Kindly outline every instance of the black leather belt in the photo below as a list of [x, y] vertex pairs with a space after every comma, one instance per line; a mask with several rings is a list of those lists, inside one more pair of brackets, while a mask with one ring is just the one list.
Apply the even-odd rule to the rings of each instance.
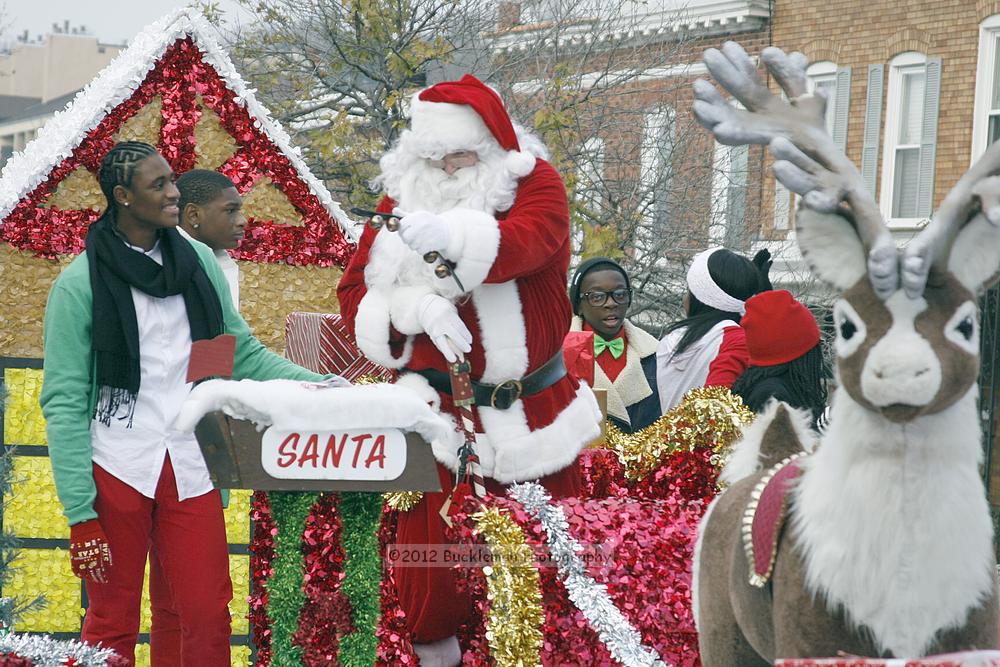
[[[561, 349], [544, 364], [519, 380], [507, 380], [499, 384], [489, 384], [472, 381], [475, 402], [477, 406], [486, 406], [503, 410], [508, 409], [518, 398], [535, 394], [551, 386], [567, 374]], [[435, 369], [423, 369], [419, 370], [405, 369], [423, 376], [435, 390], [451, 395], [451, 384], [449, 374]]]

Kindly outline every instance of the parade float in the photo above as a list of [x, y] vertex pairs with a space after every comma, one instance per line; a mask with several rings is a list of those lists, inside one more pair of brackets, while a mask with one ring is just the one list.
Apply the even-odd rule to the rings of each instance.
[[[81, 583], [71, 572], [68, 553], [68, 529], [55, 494], [38, 397], [41, 386], [42, 322], [47, 293], [58, 272], [83, 249], [85, 231], [106, 205], [95, 175], [101, 158], [117, 140], [140, 140], [156, 145], [178, 175], [194, 167], [220, 170], [238, 185], [248, 222], [245, 241], [233, 255], [241, 269], [242, 313], [263, 343], [279, 351], [284, 348], [284, 322], [289, 310], [337, 312], [335, 285], [352, 251], [351, 222], [307, 167], [286, 133], [256, 99], [218, 43], [215, 31], [192, 10], [181, 10], [149, 26], [62, 111], [55, 115], [24, 150], [10, 159], [0, 179], [0, 308], [6, 323], [0, 335], [0, 380], [6, 393], [2, 426], [3, 447], [14, 448], [12, 493], [4, 499], [3, 528], [23, 541], [12, 580], [3, 588], [3, 596], [30, 599], [43, 592], [48, 607], [25, 615], [15, 629], [20, 633], [43, 633], [66, 642], [78, 637], [85, 604]], [[232, 603], [234, 664], [248, 664], [251, 652], [246, 600], [250, 583], [248, 545], [250, 537], [249, 492], [235, 492], [226, 515], [235, 595]], [[104, 664], [98, 655], [66, 647], [63, 653], [84, 665]], [[149, 632], [148, 599], [144, 604], [142, 633]], [[140, 665], [147, 662], [143, 633], [138, 654]], [[0, 655], [11, 644], [0, 642]]]

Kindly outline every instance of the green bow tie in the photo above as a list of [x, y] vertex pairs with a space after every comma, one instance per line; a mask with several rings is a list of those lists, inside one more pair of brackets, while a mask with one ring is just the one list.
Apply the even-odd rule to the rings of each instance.
[[610, 352], [613, 358], [617, 360], [625, 352], [625, 342], [622, 337], [618, 337], [611, 340], [606, 340], [595, 332], [594, 339], [594, 343], [595, 357], [600, 354], [606, 349]]

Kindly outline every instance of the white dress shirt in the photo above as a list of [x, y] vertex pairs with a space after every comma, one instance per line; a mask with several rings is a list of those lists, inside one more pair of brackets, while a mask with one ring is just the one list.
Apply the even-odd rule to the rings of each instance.
[[[183, 296], [179, 294], [162, 298], [154, 297], [131, 287], [138, 327], [141, 377], [131, 428], [126, 420], [112, 419], [108, 427], [95, 420], [91, 424], [93, 460], [111, 474], [147, 497], [154, 498], [165, 456], [169, 452], [180, 500], [205, 494], [213, 488], [206, 465], [194, 435], [177, 431], [172, 426], [184, 401], [192, 389], [192, 384], [185, 382], [192, 341]], [[162, 254], [158, 244], [145, 255], [162, 264]], [[134, 250], [144, 252], [141, 248], [130, 246]]]

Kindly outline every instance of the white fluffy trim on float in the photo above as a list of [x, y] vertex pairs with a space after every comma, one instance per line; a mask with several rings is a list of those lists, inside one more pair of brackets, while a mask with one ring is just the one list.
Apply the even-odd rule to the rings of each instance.
[[210, 380], [195, 387], [183, 405], [175, 425], [178, 430], [193, 431], [199, 420], [211, 411], [220, 410], [231, 417], [253, 421], [260, 427], [271, 425], [288, 429], [345, 430], [379, 428], [396, 428], [416, 432], [429, 441], [446, 437], [451, 429], [449, 424], [418, 395], [406, 387], [393, 384], [379, 384], [352, 386], [343, 381], [328, 384], [289, 380], [258, 381], [245, 379], [240, 381], [224, 380]]

